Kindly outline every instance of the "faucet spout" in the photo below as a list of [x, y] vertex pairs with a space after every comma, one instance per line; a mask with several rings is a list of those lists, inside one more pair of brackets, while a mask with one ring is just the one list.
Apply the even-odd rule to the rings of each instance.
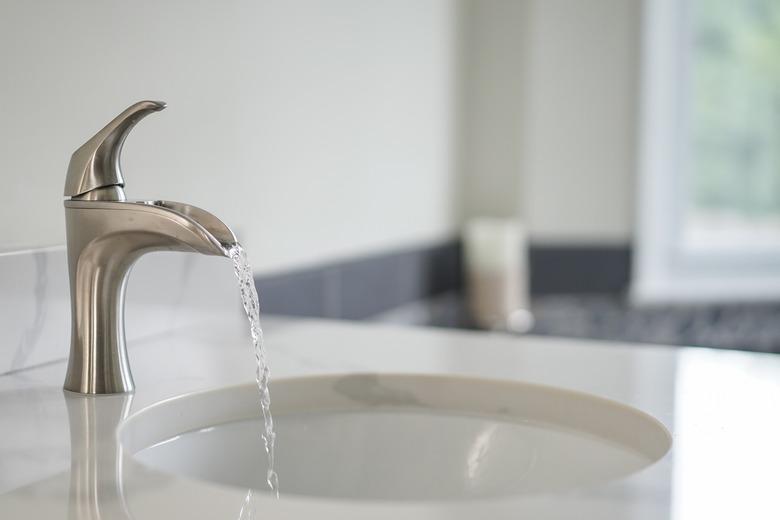
[[124, 310], [125, 293], [129, 273], [136, 260], [146, 253], [154, 251], [181, 251], [228, 257], [237, 241], [231, 230], [215, 216], [195, 206], [165, 201], [99, 201], [65, 200], [72, 317], [71, 350], [64, 389], [84, 394], [107, 394], [131, 392], [134, 388], [125, 345]]

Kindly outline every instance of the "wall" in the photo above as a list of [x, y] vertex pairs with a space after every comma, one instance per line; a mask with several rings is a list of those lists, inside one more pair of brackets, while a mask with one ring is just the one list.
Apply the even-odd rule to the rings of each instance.
[[0, 251], [64, 242], [61, 196], [69, 154], [122, 109], [139, 99], [163, 99], [170, 108], [143, 121], [127, 141], [123, 164], [129, 197], [167, 198], [201, 205], [233, 226], [250, 251], [257, 271], [267, 272], [447, 237], [455, 231], [457, 206], [453, 127], [456, 119], [457, 4], [446, 0], [396, 0], [389, 2], [355, 0], [194, 2], [182, 0], [130, 2], [5, 2], [0, 13], [0, 61], [3, 67], [0, 88], [0, 165], [4, 186], [4, 202], [0, 207]]
[[466, 3], [465, 28], [463, 162], [464, 218], [480, 215], [521, 217], [527, 224], [532, 242], [538, 245], [625, 245], [632, 239], [634, 224], [633, 192], [636, 163], [636, 141], [640, 4], [639, 0], [486, 0]]
[[463, 114], [461, 133], [462, 203], [463, 217], [478, 216], [492, 216], [507, 217], [519, 214], [522, 194], [522, 170], [523, 141], [521, 135], [524, 112], [523, 97], [527, 80], [524, 56], [528, 31], [531, 25], [528, 17], [529, 5], [528, 1], [508, 0], [481, 0], [463, 2], [462, 92]]
[[631, 240], [634, 228], [634, 183], [636, 167], [636, 134], [638, 111], [638, 85], [641, 1], [637, 0], [532, 0], [529, 7], [529, 16], [532, 21], [528, 39], [524, 107], [523, 212], [529, 222], [532, 238], [536, 243], [623, 244]]
[[61, 192], [69, 154], [125, 106], [143, 97], [167, 100], [170, 108], [145, 120], [127, 141], [124, 164], [128, 196], [184, 200], [212, 211], [234, 227], [251, 252], [257, 272], [269, 273], [445, 239], [455, 234], [463, 220], [476, 215], [520, 216], [527, 221], [534, 244], [625, 245], [632, 238], [640, 0], [529, 0], [267, 1], [234, 0], [219, 4], [173, 0], [133, 3], [60, 2], [50, 1], [6, 3], [0, 16], [0, 62], [4, 66], [0, 92], [0, 162], [6, 198], [0, 209], [0, 250], [63, 243]]

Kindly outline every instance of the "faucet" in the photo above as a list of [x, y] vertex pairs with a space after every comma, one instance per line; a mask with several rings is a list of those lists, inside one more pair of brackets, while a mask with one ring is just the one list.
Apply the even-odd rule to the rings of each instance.
[[130, 106], [73, 153], [69, 166], [64, 190], [72, 321], [70, 354], [64, 386], [64, 390], [84, 394], [112, 394], [133, 392], [134, 386], [127, 355], [124, 324], [124, 301], [129, 272], [135, 261], [146, 253], [154, 251], [181, 251], [228, 257], [237, 243], [236, 237], [228, 227], [213, 215], [197, 207], [175, 202], [155, 200], [130, 201], [125, 198], [124, 180], [120, 167], [120, 156], [123, 144], [130, 130], [144, 117], [165, 108], [165, 102], [141, 101]]

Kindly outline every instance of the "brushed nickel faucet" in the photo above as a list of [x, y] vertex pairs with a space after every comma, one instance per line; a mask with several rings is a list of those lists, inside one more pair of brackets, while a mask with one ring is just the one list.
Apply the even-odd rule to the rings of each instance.
[[165, 102], [142, 101], [130, 106], [72, 154], [64, 190], [72, 320], [70, 353], [64, 389], [83, 394], [110, 394], [132, 392], [134, 387], [126, 350], [124, 324], [124, 301], [128, 276], [133, 263], [146, 252], [163, 250], [192, 252], [228, 257], [237, 241], [232, 231], [212, 214], [191, 205], [166, 201], [131, 201], [125, 199], [124, 180], [120, 167], [120, 156], [123, 144], [130, 130], [145, 116], [165, 108]]

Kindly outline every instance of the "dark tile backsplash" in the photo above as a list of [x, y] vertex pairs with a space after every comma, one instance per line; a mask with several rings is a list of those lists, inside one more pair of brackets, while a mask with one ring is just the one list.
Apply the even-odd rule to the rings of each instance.
[[[460, 242], [454, 241], [374, 255], [277, 275], [256, 277], [262, 311], [278, 314], [349, 319], [363, 319], [404, 304], [425, 299], [446, 292], [457, 291], [462, 288], [462, 259]], [[532, 294], [623, 293], [629, 281], [631, 256], [629, 247], [598, 246], [582, 247], [532, 245], [529, 254], [531, 278]]]
[[426, 298], [461, 286], [460, 245], [454, 241], [435, 245], [386, 253], [277, 275], [255, 277], [263, 312], [279, 314], [349, 319], [362, 319], [403, 304]]
[[274, 276], [262, 277], [256, 277], [255, 281], [258, 291], [261, 309], [265, 312], [295, 316], [340, 317], [339, 313], [340, 303], [339, 298], [338, 273], [335, 267], [302, 270]]
[[[625, 297], [630, 275], [631, 250], [627, 247], [553, 247], [532, 245], [529, 254], [532, 292], [531, 309], [536, 319], [534, 334], [678, 345], [688, 345], [775, 352], [780, 352], [780, 303], [734, 305], [667, 306], [636, 309], [627, 304]], [[424, 308], [423, 321], [413, 323], [460, 328], [473, 328], [462, 289], [461, 247], [457, 241], [437, 245], [388, 253], [270, 277], [260, 277], [256, 279], [263, 311], [280, 314], [348, 319], [366, 319], [413, 302], [419, 302]]]
[[531, 279], [531, 292], [536, 295], [553, 294], [588, 294], [592, 293], [609, 294], [622, 293], [627, 289], [630, 278], [631, 250], [629, 246], [536, 246], [532, 245], [529, 252]]

